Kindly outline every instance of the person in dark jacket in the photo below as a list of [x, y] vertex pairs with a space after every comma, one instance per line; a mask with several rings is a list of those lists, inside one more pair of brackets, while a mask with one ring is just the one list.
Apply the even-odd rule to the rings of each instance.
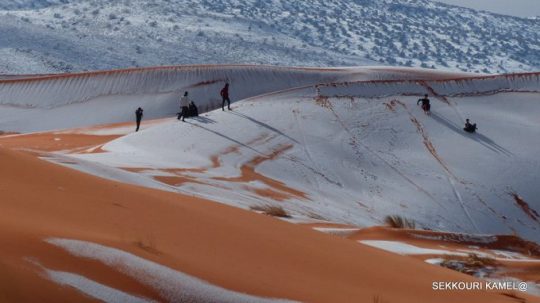
[[222, 110], [224, 111], [225, 102], [227, 102], [228, 106], [228, 110], [231, 110], [230, 106], [229, 89], [229, 83], [226, 83], [224, 87], [222, 89], [220, 93], [220, 94], [222, 98]]
[[429, 114], [430, 112], [430, 101], [428, 97], [428, 94], [426, 94], [425, 93], [424, 98], [422, 98], [417, 101], [417, 105], [421, 103], [423, 104], [421, 106], [424, 111], [425, 114]]
[[140, 124], [142, 120], [143, 114], [143, 110], [140, 106], [135, 112], [136, 120], [136, 131], [137, 133], [140, 127]]
[[187, 90], [184, 94], [184, 95], [180, 100], [181, 111], [182, 112], [178, 113], [178, 120], [186, 121], [185, 120], [185, 119], [188, 115], [190, 102], [191, 102], [189, 98], [188, 97], [188, 93]]
[[187, 116], [192, 117], [196, 117], [200, 114], [198, 114], [198, 109], [194, 102], [192, 101], [191, 101], [188, 108], [189, 115]]
[[466, 119], [465, 128], [464, 126], [464, 131], [471, 133], [474, 133], [476, 131], [477, 127], [476, 122], [475, 124], [471, 124], [469, 120], [470, 119]]

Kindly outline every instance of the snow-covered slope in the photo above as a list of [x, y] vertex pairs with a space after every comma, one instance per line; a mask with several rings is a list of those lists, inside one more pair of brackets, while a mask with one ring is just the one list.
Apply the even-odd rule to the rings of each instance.
[[326, 66], [372, 64], [408, 65], [476, 72], [530, 71], [540, 67], [539, 42], [540, 21], [481, 12], [426, 0], [296, 1], [265, 1], [243, 0], [234, 1], [174, 0], [147, 1], [143, 0], [117, 1], [95, 0], [63, 1], [19, 1], [0, 1], [0, 9], [12, 9], [0, 11], [0, 71], [7, 73], [28, 73], [89, 70], [154, 65], [222, 63], [245, 63]]
[[418, 95], [427, 92], [434, 95], [446, 103], [450, 102], [445, 98], [449, 96], [480, 95], [494, 94], [504, 92], [529, 92], [533, 93], [538, 92], [538, 84], [540, 81], [539, 73], [523, 73], [521, 74], [514, 74], [476, 77], [473, 78], [469, 77], [453, 79], [444, 79], [424, 81], [418, 79], [410, 80], [388, 80], [358, 81], [335, 83], [323, 83], [316, 86], [317, 90], [317, 94], [321, 97], [345, 97], [349, 96], [362, 97], [379, 97], [397, 95]]
[[[22, 102], [24, 96], [34, 96], [42, 101], [31, 104], [50, 108], [17, 108], [10, 106], [13, 127], [38, 129], [39, 123], [17, 114], [14, 110], [35, 115], [36, 111], [43, 111], [59, 120], [59, 114], [81, 120], [95, 121], [97, 116], [112, 124], [122, 110], [129, 119], [135, 104], [130, 100], [142, 100], [147, 92], [150, 114], [153, 102], [161, 104], [157, 113], [166, 114], [168, 110], [155, 87], [159, 83], [165, 91], [179, 83], [182, 90], [191, 84], [218, 78], [226, 69], [235, 95], [248, 98], [233, 104], [233, 111], [213, 111], [183, 123], [173, 118], [152, 122], [137, 134], [121, 127], [61, 131], [57, 134], [121, 134], [120, 138], [80, 153], [49, 156], [63, 164], [117, 180], [200, 196], [244, 208], [277, 205], [284, 207], [296, 220], [323, 220], [359, 226], [380, 225], [387, 215], [398, 214], [416, 221], [419, 226], [430, 229], [474, 233], [503, 234], [514, 233], [537, 242], [540, 223], [538, 191], [540, 163], [537, 157], [540, 147], [534, 139], [540, 136], [539, 104], [540, 82], [538, 73], [506, 75], [472, 78], [422, 70], [386, 69], [348, 69], [336, 70], [255, 68], [251, 67], [201, 67], [186, 73], [176, 68], [169, 70], [144, 70], [144, 81], [135, 81], [141, 71], [97, 73], [95, 81], [87, 74], [71, 77], [8, 81], [0, 93]], [[432, 115], [425, 115], [416, 105], [416, 100], [425, 93], [433, 96]], [[479, 125], [479, 133], [469, 135], [461, 130], [466, 117]], [[223, 82], [217, 81], [208, 91], [197, 91], [201, 99], [212, 99]], [[94, 91], [105, 96], [85, 101], [87, 83], [95, 83]], [[47, 127], [60, 128], [63, 122], [49, 120]], [[62, 90], [74, 92], [70, 97], [62, 98]], [[262, 89], [256, 83], [266, 83]]]
[[160, 118], [173, 116], [179, 109], [179, 97], [187, 90], [202, 112], [217, 108], [221, 103], [220, 90], [227, 81], [231, 84], [231, 97], [233, 101], [266, 93], [321, 83], [341, 81], [449, 78], [459, 76], [471, 76], [471, 74], [455, 73], [443, 73], [425, 69], [365, 67], [361, 68], [329, 68], [325, 69], [277, 67], [267, 66], [223, 65], [221, 66], [181, 66], [120, 70], [76, 74], [32, 76], [0, 80], [0, 130], [5, 131], [26, 132], [131, 121], [135, 108], [142, 106], [145, 110], [145, 118]]

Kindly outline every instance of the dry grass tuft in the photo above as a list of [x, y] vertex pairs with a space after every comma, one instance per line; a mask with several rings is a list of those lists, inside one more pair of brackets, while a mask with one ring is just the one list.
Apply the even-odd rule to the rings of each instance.
[[316, 213], [312, 212], [311, 211], [308, 215], [308, 217], [312, 218], [312, 219], [324, 221], [328, 221], [328, 219]]
[[392, 228], [409, 229], [414, 229], [416, 228], [416, 224], [413, 220], [405, 218], [401, 216], [397, 215], [393, 215], [391, 216], [387, 216], [385, 219], [385, 223]]
[[261, 206], [257, 205], [255, 206], [251, 206], [250, 209], [252, 210], [259, 211], [267, 215], [277, 217], [288, 218], [292, 217], [280, 206], [276, 206], [270, 205]]
[[332, 107], [332, 105], [328, 97], [324, 96], [317, 96], [315, 99], [315, 103], [320, 106], [326, 108], [331, 109]]

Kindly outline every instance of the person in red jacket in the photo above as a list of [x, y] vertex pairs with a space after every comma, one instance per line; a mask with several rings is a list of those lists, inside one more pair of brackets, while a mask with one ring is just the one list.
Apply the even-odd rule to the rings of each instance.
[[231, 110], [230, 106], [229, 91], [229, 83], [226, 83], [224, 87], [222, 89], [220, 93], [220, 94], [222, 98], [222, 110], [224, 111], [225, 102], [227, 102], [228, 106], [228, 110]]

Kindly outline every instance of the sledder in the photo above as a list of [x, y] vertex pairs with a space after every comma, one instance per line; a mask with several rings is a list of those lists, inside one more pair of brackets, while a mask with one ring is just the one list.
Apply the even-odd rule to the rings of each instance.
[[472, 124], [470, 123], [469, 119], [466, 119], [465, 128], [464, 126], [464, 131], [471, 133], [473, 133], [477, 130], [477, 126], [476, 123]]
[[430, 114], [430, 101], [428, 97], [428, 94], [426, 94], [425, 93], [424, 98], [422, 98], [417, 101], [417, 105], [421, 103], [423, 104], [421, 106], [424, 111], [425, 114]]

